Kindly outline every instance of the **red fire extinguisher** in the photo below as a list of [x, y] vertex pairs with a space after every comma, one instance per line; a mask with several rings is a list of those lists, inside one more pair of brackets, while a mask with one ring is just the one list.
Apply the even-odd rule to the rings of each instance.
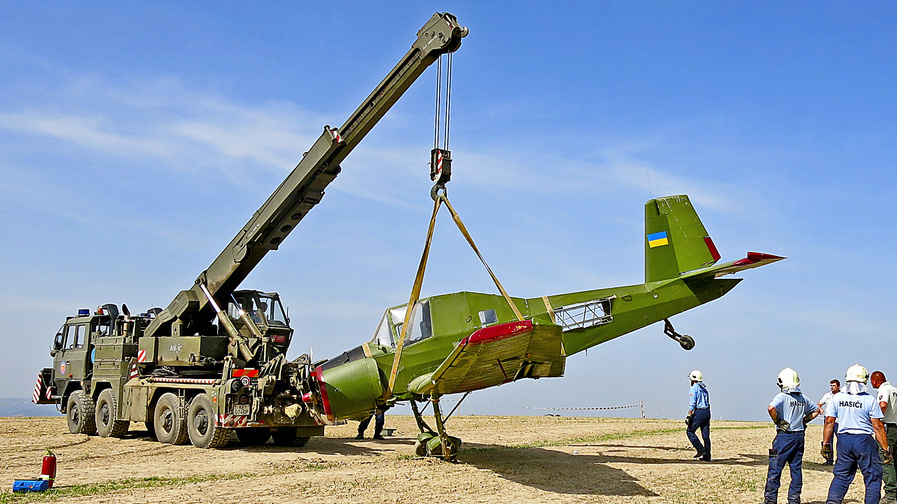
[[52, 487], [55, 479], [57, 468], [57, 459], [54, 453], [49, 448], [46, 455], [42, 458], [41, 480], [49, 480], [49, 487]]

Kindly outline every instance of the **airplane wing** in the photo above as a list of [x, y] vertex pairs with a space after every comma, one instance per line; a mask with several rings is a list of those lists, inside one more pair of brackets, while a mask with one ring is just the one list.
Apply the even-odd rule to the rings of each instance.
[[480, 329], [458, 343], [452, 352], [434, 371], [415, 378], [409, 383], [408, 390], [416, 394], [429, 394], [435, 392], [443, 395], [478, 390], [523, 378], [563, 376], [565, 360], [562, 344], [562, 327], [554, 324], [545, 325], [526, 320], [517, 322], [494, 325]]
[[716, 278], [724, 275], [733, 274], [739, 271], [758, 267], [785, 259], [786, 257], [763, 253], [755, 252], [748, 252], [745, 258], [694, 270], [680, 275], [678, 279], [695, 279], [711, 277]]

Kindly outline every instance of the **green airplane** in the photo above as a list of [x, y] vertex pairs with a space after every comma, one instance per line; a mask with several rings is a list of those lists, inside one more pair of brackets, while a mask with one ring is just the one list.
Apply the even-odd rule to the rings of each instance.
[[[308, 366], [303, 400], [317, 421], [326, 425], [342, 419], [363, 419], [398, 402], [409, 401], [420, 429], [416, 450], [417, 455], [455, 459], [462, 441], [446, 434], [438, 399], [445, 395], [471, 392], [526, 378], [563, 377], [567, 357], [651, 324], [664, 321], [664, 332], [688, 351], [695, 345], [691, 337], [677, 333], [668, 318], [723, 296], [742, 280], [723, 276], [782, 260], [781, 256], [751, 252], [743, 259], [718, 264], [720, 255], [687, 196], [681, 195], [652, 199], [645, 204], [645, 283], [527, 299], [480, 293], [464, 292], [434, 296], [418, 300], [410, 317], [406, 317], [407, 304], [387, 309], [372, 340], [331, 359]], [[428, 400], [432, 405], [436, 429], [429, 428], [416, 403]], [[402, 334], [406, 319], [410, 320], [408, 329]]]

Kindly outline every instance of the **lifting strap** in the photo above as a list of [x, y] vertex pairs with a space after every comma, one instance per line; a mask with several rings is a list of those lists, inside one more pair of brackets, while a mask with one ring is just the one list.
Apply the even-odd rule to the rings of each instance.
[[404, 319], [389, 378], [388, 387], [384, 394], [384, 399], [389, 399], [392, 395], [396, 378], [398, 373], [404, 344], [415, 306], [419, 298], [433, 236], [437, 214], [443, 202], [449, 210], [458, 228], [480, 260], [519, 321], [524, 321], [523, 316], [481, 254], [459, 216], [452, 206], [443, 189], [443, 193], [434, 193], [434, 207], [427, 234], [425, 246], [417, 272], [409, 301], [406, 307]]

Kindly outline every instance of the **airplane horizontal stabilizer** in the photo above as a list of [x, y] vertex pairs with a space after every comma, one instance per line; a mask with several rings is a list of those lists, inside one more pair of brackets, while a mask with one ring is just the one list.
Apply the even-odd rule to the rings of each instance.
[[740, 271], [754, 268], [782, 260], [786, 259], [786, 257], [763, 253], [755, 252], [748, 252], [745, 258], [691, 271], [683, 274], [678, 278], [683, 279], [691, 279], [711, 277], [715, 278], [726, 275], [733, 274]]

